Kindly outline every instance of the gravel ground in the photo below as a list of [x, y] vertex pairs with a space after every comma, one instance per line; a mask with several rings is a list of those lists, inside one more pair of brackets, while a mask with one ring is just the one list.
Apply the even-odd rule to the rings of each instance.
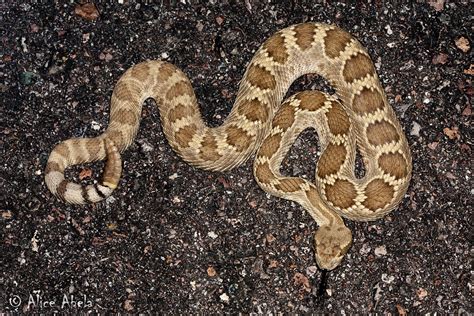
[[[224, 1], [211, 5], [170, 4], [158, 5], [97, 3], [98, 14], [81, 12], [73, 1], [57, 1], [42, 5], [12, 1], [1, 4], [0, 113], [0, 226], [1, 230], [0, 311], [44, 312], [112, 311], [133, 312], [158, 311], [166, 313], [335, 312], [343, 314], [378, 312], [386, 314], [425, 313], [474, 313], [472, 297], [472, 194], [472, 80], [473, 6], [467, 1], [426, 3], [377, 1], [354, 4], [330, 1], [326, 4], [313, 4], [309, 1], [249, 2]], [[153, 101], [146, 101], [137, 141], [123, 154], [124, 172], [119, 188], [107, 202], [83, 207], [65, 205], [50, 194], [44, 183], [43, 172], [49, 153], [57, 142], [75, 136], [98, 136], [107, 126], [110, 94], [118, 77], [131, 65], [147, 59], [165, 59], [181, 67], [193, 82], [205, 119], [215, 127], [228, 115], [245, 67], [260, 44], [274, 32], [286, 26], [305, 21], [332, 22], [351, 32], [368, 48], [384, 86], [406, 132], [413, 156], [414, 168], [410, 188], [398, 209], [382, 220], [371, 223], [347, 222], [354, 235], [354, 243], [342, 265], [327, 275], [327, 284], [315, 264], [312, 241], [316, 224], [299, 205], [270, 196], [261, 191], [251, 175], [251, 161], [228, 173], [210, 173], [190, 167], [176, 156], [164, 138]], [[312, 178], [318, 149], [316, 135], [309, 130], [300, 137], [283, 165], [286, 173]], [[289, 93], [304, 89], [329, 89], [323, 80], [307, 75], [296, 82]], [[92, 171], [92, 178], [100, 176], [101, 163], [73, 168], [71, 176]]]

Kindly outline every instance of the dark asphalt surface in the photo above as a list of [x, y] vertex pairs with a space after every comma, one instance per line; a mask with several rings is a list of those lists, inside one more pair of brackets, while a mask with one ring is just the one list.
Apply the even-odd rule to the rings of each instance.
[[[98, 2], [99, 17], [90, 20], [75, 13], [76, 4], [68, 1], [40, 5], [30, 2], [7, 1], [0, 4], [1, 41], [0, 62], [0, 215], [0, 310], [36, 313], [100, 311], [184, 313], [319, 312], [347, 314], [377, 312], [386, 314], [427, 313], [474, 313], [472, 294], [473, 217], [472, 142], [473, 5], [466, 1], [432, 4], [382, 1], [315, 4], [309, 1], [256, 2], [210, 1], [215, 4], [143, 5]], [[146, 101], [137, 140], [123, 155], [124, 171], [119, 188], [107, 202], [82, 207], [66, 205], [51, 195], [44, 184], [43, 173], [47, 157], [55, 144], [70, 137], [99, 135], [107, 127], [110, 95], [117, 79], [131, 65], [147, 59], [166, 59], [183, 69], [194, 85], [205, 119], [213, 126], [220, 124], [229, 112], [246, 65], [262, 42], [280, 28], [304, 21], [335, 23], [355, 35], [368, 48], [388, 96], [406, 132], [413, 156], [414, 165], [412, 183], [400, 207], [382, 220], [371, 223], [347, 222], [354, 234], [354, 243], [340, 268], [328, 273], [326, 286], [321, 286], [323, 276], [315, 264], [312, 242], [316, 224], [299, 205], [264, 194], [251, 176], [251, 161], [228, 173], [210, 173], [190, 167], [176, 156], [164, 139], [154, 101]], [[312, 178], [318, 149], [316, 136], [309, 130], [299, 138], [283, 165], [285, 173]], [[326, 83], [312, 75], [298, 79], [288, 94], [305, 89], [328, 89]], [[92, 178], [99, 178], [102, 162], [71, 169], [70, 177], [92, 170]]]

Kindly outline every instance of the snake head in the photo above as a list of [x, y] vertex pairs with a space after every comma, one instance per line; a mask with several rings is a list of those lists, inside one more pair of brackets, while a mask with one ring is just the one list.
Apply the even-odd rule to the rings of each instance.
[[314, 240], [315, 244], [315, 255], [318, 266], [322, 269], [331, 270], [337, 267], [341, 262], [350, 247], [352, 243], [352, 235], [350, 230], [346, 227], [342, 225], [332, 225], [334, 226], [327, 225], [323, 225], [316, 231]]

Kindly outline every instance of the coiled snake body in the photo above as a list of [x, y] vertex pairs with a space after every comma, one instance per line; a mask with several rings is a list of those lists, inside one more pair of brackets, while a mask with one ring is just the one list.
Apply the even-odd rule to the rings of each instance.
[[[136, 65], [126, 71], [117, 83], [112, 94], [109, 126], [103, 134], [95, 138], [73, 138], [58, 144], [51, 153], [45, 170], [45, 181], [50, 191], [67, 202], [81, 204], [100, 201], [110, 195], [117, 186], [121, 173], [120, 155], [134, 140], [139, 126], [142, 103], [150, 97], [157, 101], [164, 133], [172, 148], [186, 161], [195, 166], [209, 170], [224, 171], [238, 166], [255, 152], [254, 173], [255, 179], [262, 189], [274, 195], [298, 202], [307, 210], [320, 226], [315, 235], [316, 261], [321, 268], [329, 270], [337, 267], [351, 244], [352, 237], [341, 216], [354, 220], [368, 221], [380, 218], [397, 206], [407, 189], [411, 174], [411, 155], [403, 132], [393, 110], [389, 105], [370, 58], [359, 42], [348, 33], [334, 26], [316, 23], [303, 23], [286, 28], [276, 33], [261, 46], [247, 67], [231, 112], [220, 127], [210, 128], [203, 122], [193, 89], [186, 75], [173, 65], [162, 61], [147, 61]], [[283, 177], [279, 171], [281, 162], [298, 135], [307, 127], [313, 127], [318, 131], [322, 152], [317, 167], [315, 183], [296, 177]], [[108, 158], [101, 183], [83, 187], [64, 178], [64, 170], [69, 166]], [[295, 79], [307, 73], [316, 73], [326, 78], [336, 90], [337, 98], [315, 91], [303, 91], [282, 102], [285, 94]], [[353, 174], [357, 146], [364, 160], [365, 176], [360, 180]]]

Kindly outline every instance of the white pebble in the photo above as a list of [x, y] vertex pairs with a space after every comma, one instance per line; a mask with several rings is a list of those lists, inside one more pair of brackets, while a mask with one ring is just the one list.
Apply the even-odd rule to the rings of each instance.
[[145, 140], [140, 140], [139, 143], [141, 147], [142, 153], [143, 151], [145, 153], [150, 152], [154, 150], [154, 147], [151, 145]]
[[92, 129], [97, 131], [100, 130], [101, 127], [99, 123], [95, 121], [92, 121], [91, 124]]
[[169, 238], [171, 238], [171, 239], [176, 237], [176, 232], [177, 234], [176, 230], [172, 229], [170, 231]]
[[106, 201], [106, 204], [112, 204], [116, 202], [118, 200], [111, 195], [108, 197], [107, 197], [105, 201]]
[[417, 137], [420, 136], [419, 133], [421, 129], [421, 128], [420, 124], [415, 121], [413, 121], [413, 126], [411, 132], [410, 130], [410, 135], [417, 136]]
[[311, 277], [312, 276], [318, 271], [317, 267], [314, 265], [307, 267], [306, 270], [307, 275]]
[[38, 244], [39, 240], [35, 237], [37, 236], [37, 231], [35, 231], [33, 237], [31, 239], [31, 250], [35, 252], [38, 252], [39, 246], [38, 248]]
[[374, 252], [377, 257], [383, 256], [387, 254], [386, 246], [384, 245], [377, 247], [374, 249]]
[[381, 278], [383, 282], [388, 284], [392, 283], [395, 279], [395, 277], [393, 276], [388, 276], [387, 274], [383, 273]]
[[229, 301], [229, 296], [225, 293], [224, 293], [219, 296], [222, 301], [227, 302]]
[[370, 246], [367, 244], [363, 244], [360, 250], [359, 251], [360, 254], [363, 255], [368, 254], [371, 250]]
[[21, 37], [21, 44], [23, 52], [28, 52], [28, 48], [26, 43], [26, 39], [25, 37]]
[[22, 257], [20, 257], [17, 259], [21, 266], [22, 265], [26, 263], [26, 259]]
[[219, 236], [214, 232], [212, 230], [211, 232], [207, 232], [209, 233], [207, 234], [210, 238], [215, 239]]

